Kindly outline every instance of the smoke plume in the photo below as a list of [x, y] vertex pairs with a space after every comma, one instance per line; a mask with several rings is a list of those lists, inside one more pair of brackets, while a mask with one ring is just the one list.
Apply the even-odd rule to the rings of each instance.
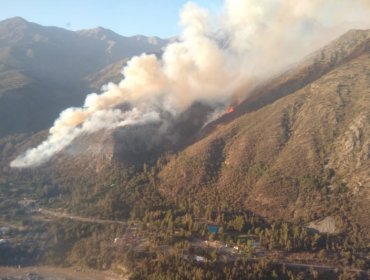
[[369, 0], [230, 0], [225, 0], [222, 11], [216, 15], [212, 15], [206, 10], [191, 2], [184, 6], [180, 16], [180, 21], [183, 31], [178, 41], [166, 46], [161, 59], [153, 55], [144, 54], [131, 59], [123, 70], [124, 79], [118, 84], [108, 84], [101, 94], [88, 94], [82, 108], [69, 108], [63, 111], [50, 130], [48, 138], [36, 148], [31, 149], [11, 162], [11, 166], [20, 168], [40, 165], [67, 146], [77, 137], [85, 133], [90, 133], [103, 129], [113, 129], [117, 127], [161, 121], [161, 112], [167, 112], [175, 118], [195, 102], [199, 102], [219, 108], [219, 103], [227, 106], [233, 96], [242, 90], [244, 94], [248, 94], [248, 88], [288, 67], [289, 65], [351, 27], [370, 27], [358, 25], [365, 23], [369, 24]]

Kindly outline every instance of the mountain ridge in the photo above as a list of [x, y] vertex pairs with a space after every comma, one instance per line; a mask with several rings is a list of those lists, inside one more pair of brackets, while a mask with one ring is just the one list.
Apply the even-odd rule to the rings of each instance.
[[256, 110], [302, 88], [303, 85], [314, 81], [334, 67], [349, 60], [370, 49], [370, 30], [364, 30], [357, 29], [350, 30], [336, 39], [309, 55], [305, 58], [291, 67], [286, 71], [266, 81], [249, 91], [243, 101], [236, 104], [233, 112], [222, 117], [212, 125], [207, 129], [212, 129], [213, 125], [219, 122], [228, 121], [233, 119], [247, 112]]
[[[0, 22], [0, 117], [0, 137], [18, 133], [33, 133], [51, 126], [53, 121], [57, 118], [59, 112], [68, 107], [82, 104], [85, 96], [93, 90], [100, 90], [101, 85], [92, 88], [89, 80], [90, 76], [101, 75], [103, 69], [120, 60], [127, 61], [132, 55], [138, 55], [143, 52], [158, 53], [168, 42], [167, 40], [157, 39], [157, 44], [151, 44], [150, 39], [142, 36], [132, 37], [124, 37], [106, 29], [100, 29], [100, 33], [107, 38], [95, 38], [86, 32], [76, 32], [57, 27], [46, 27], [17, 17], [9, 19]], [[105, 80], [98, 79], [96, 83], [104, 83], [114, 79], [118, 79], [117, 74], [108, 71], [104, 72]], [[29, 117], [23, 117], [26, 111], [30, 113]]]

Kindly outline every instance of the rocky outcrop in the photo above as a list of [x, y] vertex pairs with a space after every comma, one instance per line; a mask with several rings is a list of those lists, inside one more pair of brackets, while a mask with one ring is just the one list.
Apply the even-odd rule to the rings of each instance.
[[309, 223], [307, 227], [313, 229], [314, 229], [321, 233], [326, 233], [333, 234], [338, 233], [338, 230], [336, 226], [335, 220], [333, 217], [329, 216], [323, 219]]

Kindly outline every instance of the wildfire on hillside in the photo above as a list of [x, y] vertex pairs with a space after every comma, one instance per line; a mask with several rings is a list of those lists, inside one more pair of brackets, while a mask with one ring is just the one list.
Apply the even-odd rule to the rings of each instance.
[[234, 107], [232, 106], [230, 106], [226, 109], [225, 114], [233, 113], [234, 111]]

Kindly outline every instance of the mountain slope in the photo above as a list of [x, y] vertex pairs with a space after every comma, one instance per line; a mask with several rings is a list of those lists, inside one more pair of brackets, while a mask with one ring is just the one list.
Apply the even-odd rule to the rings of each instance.
[[[249, 209], [261, 215], [273, 218], [308, 222], [331, 215], [335, 216], [338, 230], [346, 228], [350, 224], [362, 228], [363, 234], [369, 238], [370, 226], [370, 163], [369, 158], [370, 108], [370, 58], [369, 45], [370, 31], [352, 31], [321, 51], [337, 54], [336, 59], [317, 72], [311, 73], [312, 68], [302, 65], [292, 71], [286, 83], [272, 84], [265, 86], [263, 94], [241, 104], [233, 116], [227, 116], [215, 123], [215, 128], [200, 140], [170, 160], [160, 173], [160, 187], [163, 194], [172, 197], [191, 197], [194, 204], [201, 208], [210, 205], [215, 209], [232, 208], [237, 211]], [[346, 42], [341, 45], [347, 47], [340, 54], [336, 48], [338, 42]], [[300, 89], [295, 91], [293, 86], [298, 80]], [[312, 81], [311, 75], [319, 78]], [[234, 119], [226, 122], [227, 118]]]
[[[281, 219], [303, 224], [324, 219], [334, 221], [333, 231], [359, 232], [365, 238], [369, 238], [370, 226], [370, 173], [369, 149], [370, 117], [369, 109], [370, 69], [370, 31], [351, 31], [277, 78], [265, 83], [235, 109], [234, 113], [226, 114], [197, 135], [208, 112], [206, 107], [199, 106], [195, 111], [190, 110], [182, 121], [172, 124], [174, 129], [165, 135], [160, 134], [159, 141], [148, 149], [141, 149], [158, 131], [157, 126], [146, 126], [87, 135], [77, 140], [45, 167], [49, 173], [52, 168], [59, 178], [76, 178], [76, 182], [69, 181], [68, 185], [73, 189], [84, 178], [100, 181], [110, 180], [110, 170], [117, 169], [123, 172], [131, 165], [136, 165], [136, 172], [140, 173], [144, 164], [150, 164], [158, 171], [155, 184], [165, 198], [192, 210], [199, 216], [207, 212], [228, 212], [237, 213], [248, 210], [270, 219]], [[161, 156], [167, 151], [180, 150], [185, 146], [178, 154]], [[174, 134], [182, 145], [174, 145], [170, 140]], [[191, 139], [194, 143], [187, 146]], [[159, 157], [157, 164], [152, 163]], [[26, 140], [24, 148], [28, 145]]]
[[313, 53], [300, 62], [295, 65], [291, 66], [289, 70], [259, 85], [248, 93], [246, 98], [236, 107], [233, 114], [225, 115], [212, 125], [225, 121], [228, 121], [243, 114], [260, 108], [275, 101], [284, 96], [291, 94], [324, 75], [336, 67], [358, 56], [370, 49], [369, 43], [370, 35], [369, 30], [351, 30], [341, 36], [319, 50]]
[[55, 27], [46, 27], [33, 23], [28, 22], [21, 18], [13, 18], [0, 22], [0, 34], [1, 62], [10, 67], [24, 70], [33, 77], [41, 79], [47, 79], [59, 83], [71, 82], [99, 71], [106, 66], [119, 60], [146, 52], [153, 52], [160, 51], [168, 42], [158, 38], [149, 38], [142, 36], [125, 37], [103, 28], [99, 28], [75, 32]]
[[[168, 41], [157, 38], [148, 38], [143, 36], [123, 37], [107, 29], [99, 28], [75, 32], [55, 27], [45, 27], [25, 20], [21, 18], [11, 18], [0, 23], [0, 137], [16, 133], [33, 132], [41, 130], [50, 126], [61, 110], [72, 105], [81, 105], [86, 94], [90, 92], [91, 88], [87, 77], [101, 72], [107, 66], [143, 52], [159, 52]], [[113, 75], [105, 71], [105, 80], [100, 80], [95, 83], [106, 82], [115, 77], [118, 72]], [[99, 90], [102, 84], [93, 88]]]

